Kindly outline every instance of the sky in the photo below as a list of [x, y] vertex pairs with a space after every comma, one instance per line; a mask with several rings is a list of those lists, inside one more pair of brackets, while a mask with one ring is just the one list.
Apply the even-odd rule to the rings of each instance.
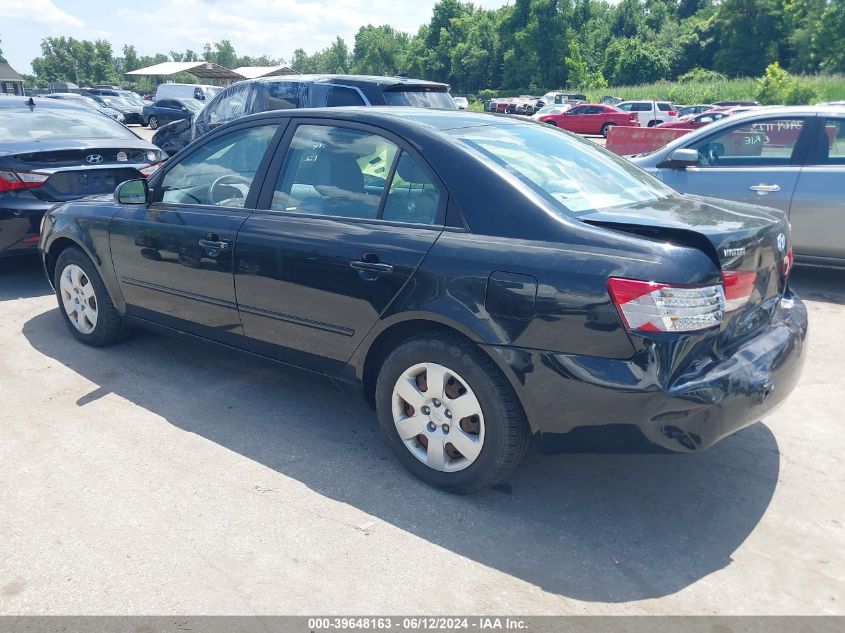
[[[429, 20], [434, 0], [65, 0], [0, 0], [2, 19], [0, 23], [0, 48], [12, 67], [20, 73], [31, 73], [31, 60], [40, 55], [40, 42], [44, 37], [61, 35], [90, 40], [103, 38], [111, 42], [115, 55], [120, 57], [124, 44], [133, 44], [140, 55], [191, 49], [201, 54], [204, 43], [229, 39], [239, 55], [257, 56], [265, 53], [289, 60], [295, 48], [303, 48], [310, 53], [328, 46], [337, 34], [345, 39], [351, 50], [355, 34], [360, 26], [388, 24], [400, 30], [412, 32]], [[493, 8], [507, 4], [507, 0], [473, 0], [476, 5]]]

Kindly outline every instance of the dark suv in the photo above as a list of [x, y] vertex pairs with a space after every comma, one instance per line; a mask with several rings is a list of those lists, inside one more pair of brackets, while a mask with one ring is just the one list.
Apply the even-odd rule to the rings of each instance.
[[402, 77], [392, 77], [353, 75], [290, 75], [281, 77], [262, 78], [242, 81], [231, 85], [217, 95], [195, 117], [189, 126], [188, 121], [176, 122], [162, 128], [152, 140], [156, 145], [171, 154], [218, 126], [247, 115], [266, 111], [297, 108], [347, 106], [405, 106], [446, 109], [457, 109], [446, 84]]

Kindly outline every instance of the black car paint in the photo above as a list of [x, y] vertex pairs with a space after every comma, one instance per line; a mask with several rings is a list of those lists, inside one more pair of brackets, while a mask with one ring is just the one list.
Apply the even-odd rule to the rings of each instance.
[[[65, 177], [87, 173], [93, 179], [98, 171], [109, 171], [114, 186], [125, 180], [141, 177], [139, 169], [162, 159], [159, 149], [145, 140], [136, 138], [72, 139], [48, 140], [44, 139], [0, 141], [0, 169], [7, 168], [26, 171], [65, 170]], [[0, 193], [0, 256], [32, 253], [36, 252], [41, 220], [48, 209], [61, 202], [86, 195], [69, 195], [56, 190], [49, 182], [41, 187]], [[145, 160], [140, 163], [116, 161], [116, 152], [122, 150], [129, 154], [133, 152], [155, 152], [156, 161]], [[114, 152], [115, 157], [104, 156], [105, 160], [97, 166], [88, 165], [79, 160], [67, 160], [68, 155], [79, 154], [83, 156], [93, 151], [104, 154]], [[35, 108], [68, 108], [83, 109], [87, 107], [56, 100], [38, 100]], [[26, 107], [26, 99], [9, 97], [0, 102], [0, 107]], [[39, 156], [48, 156], [49, 163], [34, 165], [26, 159], [38, 160]], [[103, 179], [101, 191], [106, 191], [107, 182]]]
[[[165, 98], [148, 105], [144, 105], [140, 112], [142, 125], [148, 125], [151, 117], [156, 117], [159, 126], [164, 125], [183, 120], [191, 120], [194, 114], [188, 107], [179, 100], [174, 98]], [[175, 106], [178, 104], [179, 107], [170, 107], [171, 105]]]
[[[209, 134], [207, 140], [234, 129], [272, 122], [280, 127], [259, 171], [270, 175], [255, 181], [244, 206], [255, 211], [188, 208], [157, 210], [156, 204], [122, 208], [104, 198], [65, 205], [49, 213], [41, 245], [48, 277], [61, 244], [78, 243], [95, 262], [118, 310], [135, 323], [197, 335], [327, 376], [341, 386], [371, 390], [384, 351], [397, 341], [433, 327], [456, 331], [476, 342], [503, 371], [521, 400], [533, 432], [551, 436], [585, 425], [634, 424], [652, 441], [676, 451], [697, 451], [753, 421], [785, 398], [798, 379], [804, 359], [807, 318], [804, 306], [777, 274], [762, 279], [758, 304], [727, 319], [719, 328], [689, 333], [628, 333], [608, 294], [607, 278], [621, 277], [687, 285], [719, 283], [721, 262], [715, 247], [725, 235], [748, 245], [748, 262], [765, 260], [763, 228], [789, 231], [782, 218], [759, 216], [756, 228], [739, 237], [732, 228], [747, 209], [736, 211], [678, 196], [665, 203], [608, 216], [598, 213], [584, 221], [562, 217], [530, 186], [472, 153], [442, 130], [474, 125], [532, 125], [489, 115], [443, 113], [362, 108], [358, 109], [272, 112], [241, 119]], [[437, 228], [364, 220], [273, 214], [264, 211], [290, 135], [285, 128], [307, 118], [362, 127], [401, 139], [401, 145], [425, 163], [447, 194], [444, 225]], [[390, 273], [371, 274], [349, 267], [356, 260], [395, 263]], [[147, 241], [138, 239], [133, 217], [144, 218]], [[233, 243], [226, 249], [202, 247], [201, 239]], [[694, 230], [696, 223], [708, 228], [708, 237]], [[149, 179], [153, 191], [162, 173]]]

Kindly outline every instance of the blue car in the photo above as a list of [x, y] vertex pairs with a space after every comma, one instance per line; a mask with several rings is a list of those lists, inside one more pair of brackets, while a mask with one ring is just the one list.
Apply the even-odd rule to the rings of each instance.
[[200, 111], [205, 104], [199, 100], [189, 99], [179, 100], [177, 99], [168, 98], [161, 99], [152, 104], [143, 106], [141, 114], [142, 120], [142, 124], [149, 127], [154, 130], [161, 126], [180, 120], [190, 120], [194, 114]]

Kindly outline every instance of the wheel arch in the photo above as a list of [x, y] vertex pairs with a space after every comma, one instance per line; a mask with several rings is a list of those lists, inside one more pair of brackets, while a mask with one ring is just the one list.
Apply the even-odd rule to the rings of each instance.
[[531, 418], [530, 409], [523, 400], [524, 392], [517, 378], [501, 354], [491, 352], [478, 335], [466, 326], [435, 314], [414, 314], [384, 325], [377, 333], [371, 334], [366, 345], [356, 353], [355, 373], [362, 386], [365, 398], [369, 405], [374, 407], [376, 383], [379, 369], [389, 353], [405, 341], [420, 335], [442, 333], [461, 336], [472, 343], [495, 364], [509, 382], [525, 415], [532, 433], [536, 432], [537, 428]]

